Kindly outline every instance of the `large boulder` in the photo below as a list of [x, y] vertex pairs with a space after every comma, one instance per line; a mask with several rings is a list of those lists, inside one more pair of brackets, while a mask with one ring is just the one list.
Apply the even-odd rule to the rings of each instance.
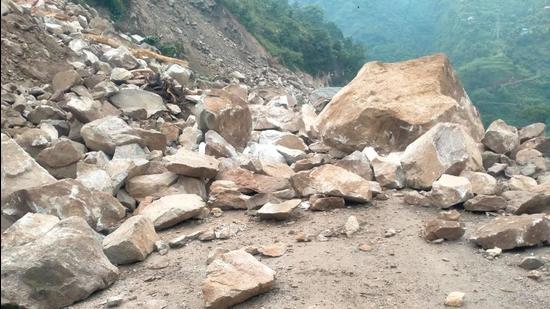
[[499, 217], [480, 227], [476, 230], [471, 239], [474, 242], [485, 249], [498, 247], [504, 250], [508, 250], [520, 247], [535, 246], [546, 242], [550, 242], [550, 216], [543, 214], [528, 215]]
[[141, 215], [136, 215], [126, 220], [120, 227], [103, 239], [103, 250], [110, 261], [114, 264], [126, 264], [144, 260], [154, 249], [155, 242], [159, 239], [152, 222], [147, 218]]
[[138, 119], [146, 119], [158, 112], [167, 110], [161, 97], [155, 93], [139, 89], [121, 89], [121, 90], [109, 98], [111, 103], [125, 113], [129, 114]]
[[136, 131], [120, 118], [112, 116], [108, 116], [88, 123], [82, 127], [80, 132], [84, 140], [87, 147], [93, 150], [99, 151], [100, 150], [108, 154], [113, 154], [117, 146], [136, 143], [143, 144], [143, 140]]
[[303, 197], [308, 197], [315, 194], [319, 194], [331, 196], [337, 196], [342, 197], [347, 200], [358, 202], [369, 202], [372, 198], [372, 193], [370, 189], [369, 181], [360, 176], [335, 165], [327, 164], [308, 171], [299, 172], [292, 176], [290, 180], [294, 188], [299, 195]]
[[50, 229], [39, 235], [35, 239], [24, 244], [6, 248], [2, 248], [1, 261], [1, 272], [2, 280], [1, 303], [2, 307], [33, 308], [61, 308], [88, 297], [94, 292], [110, 286], [117, 278], [119, 273], [117, 268], [111, 264], [103, 252], [101, 242], [101, 237], [89, 227], [82, 218], [70, 217], [59, 222]]
[[508, 153], [512, 151], [519, 146], [520, 142], [519, 134], [517, 128], [506, 124], [503, 120], [499, 119], [493, 122], [488, 128], [481, 142], [489, 149], [497, 153], [502, 154]]
[[406, 184], [410, 187], [418, 189], [429, 189], [434, 181], [444, 174], [458, 175], [466, 169], [475, 171], [483, 169], [483, 165], [481, 153], [476, 143], [461, 125], [450, 123], [439, 123], [432, 128], [407, 147], [401, 158], [401, 162], [405, 173]]
[[46, 214], [32, 213], [27, 213], [2, 233], [1, 240], [1, 244], [2, 248], [7, 247], [19, 246], [33, 241], [41, 235], [44, 234], [56, 225], [60, 221], [58, 217]]
[[237, 250], [226, 253], [215, 259], [208, 265], [207, 272], [207, 277], [202, 284], [202, 291], [205, 302], [205, 307], [211, 309], [224, 309], [243, 302], [248, 299], [259, 294], [267, 292], [273, 287], [275, 279], [275, 271], [260, 262], [250, 254], [242, 250]]
[[139, 211], [139, 213], [153, 222], [156, 230], [166, 229], [191, 218], [198, 216], [205, 206], [205, 203], [201, 197], [195, 194], [176, 194], [162, 197]]
[[209, 130], [213, 130], [217, 132], [228, 142], [238, 150], [244, 149], [250, 137], [252, 128], [252, 122], [251, 113], [246, 102], [239, 97], [222, 90], [212, 90], [212, 92], [203, 98], [197, 109], [198, 113], [197, 117], [199, 128], [205, 132]]
[[401, 151], [436, 124], [442, 122], [448, 122], [462, 124], [475, 141], [479, 141], [485, 133], [478, 112], [472, 104], [454, 72], [450, 63], [443, 53], [403, 62], [393, 63], [370, 62], [365, 64], [353, 81], [339, 91], [318, 117], [316, 124], [325, 143], [348, 152], [362, 149], [366, 146], [372, 146], [388, 152], [397, 150]]

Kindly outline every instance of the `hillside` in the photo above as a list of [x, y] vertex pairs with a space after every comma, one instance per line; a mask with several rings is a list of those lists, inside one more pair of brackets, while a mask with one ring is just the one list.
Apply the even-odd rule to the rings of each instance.
[[509, 0], [505, 1], [467, 1], [397, 0], [388, 5], [388, 1], [360, 1], [298, 0], [302, 4], [317, 4], [325, 10], [328, 18], [336, 23], [345, 34], [365, 44], [368, 60], [399, 61], [437, 52], [443, 52], [449, 55], [470, 96], [482, 114], [486, 125], [496, 118], [502, 118], [516, 125], [522, 125], [535, 121], [550, 123], [550, 40], [550, 9], [544, 9], [550, 3], [546, 0], [520, 1]]

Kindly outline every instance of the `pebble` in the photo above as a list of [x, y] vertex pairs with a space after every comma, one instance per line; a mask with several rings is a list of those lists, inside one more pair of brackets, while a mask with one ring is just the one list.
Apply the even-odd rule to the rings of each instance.
[[446, 305], [444, 306], [458, 307], [462, 307], [464, 302], [465, 293], [461, 292], [451, 292], [446, 298], [444, 304]]
[[533, 270], [541, 267], [544, 265], [544, 261], [537, 257], [531, 256], [523, 259], [519, 265], [519, 267], [520, 267], [527, 270]]

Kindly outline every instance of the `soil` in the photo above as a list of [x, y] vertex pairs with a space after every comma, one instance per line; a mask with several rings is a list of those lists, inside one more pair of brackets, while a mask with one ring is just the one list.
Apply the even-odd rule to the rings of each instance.
[[[216, 247], [233, 250], [249, 246], [261, 246], [280, 241], [289, 245], [287, 252], [279, 258], [256, 257], [277, 272], [276, 286], [270, 292], [253, 298], [234, 308], [444, 308], [443, 302], [448, 292], [459, 291], [466, 293], [464, 308], [550, 308], [550, 288], [547, 261], [545, 275], [540, 282], [527, 278], [527, 271], [516, 266], [525, 256], [534, 255], [550, 260], [550, 247], [540, 247], [506, 252], [494, 260], [487, 260], [478, 248], [467, 240], [475, 228], [493, 218], [482, 214], [474, 214], [461, 210], [461, 220], [466, 226], [466, 235], [459, 241], [431, 244], [424, 241], [419, 235], [423, 221], [437, 215], [438, 209], [407, 206], [399, 196], [385, 201], [375, 201], [372, 205], [341, 209], [329, 212], [314, 212], [299, 210], [291, 221], [281, 223], [257, 220], [240, 211], [227, 211], [219, 218], [189, 221], [159, 234], [165, 242], [179, 235], [232, 222], [246, 229], [230, 239], [207, 242], [193, 241], [183, 248], [170, 250], [164, 257], [155, 252], [142, 262], [120, 267], [121, 275], [113, 286], [96, 294], [71, 308], [102, 308], [107, 298], [118, 296], [125, 297], [121, 308], [176, 308], [201, 308], [203, 304], [201, 293], [201, 282], [205, 279], [207, 254]], [[350, 215], [355, 215], [363, 228], [349, 239], [343, 236], [329, 238], [327, 242], [314, 241], [299, 243], [294, 240], [298, 232], [317, 235], [321, 231], [342, 226]], [[361, 244], [369, 244], [373, 250], [366, 252], [357, 250]], [[386, 238], [384, 234], [389, 228], [398, 231], [395, 236]]]

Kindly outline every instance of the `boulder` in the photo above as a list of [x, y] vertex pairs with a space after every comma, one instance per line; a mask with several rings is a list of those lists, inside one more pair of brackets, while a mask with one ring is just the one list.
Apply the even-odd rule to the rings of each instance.
[[224, 139], [220, 134], [213, 130], [209, 130], [205, 135], [205, 141], [206, 145], [205, 149], [205, 153], [216, 158], [223, 157], [230, 158], [235, 158], [238, 154], [235, 148]]
[[89, 190], [96, 191], [104, 192], [112, 195], [112, 194], [116, 193], [113, 184], [111, 177], [106, 171], [95, 164], [90, 164], [83, 162], [79, 162], [77, 165], [77, 174], [76, 180]]
[[154, 244], [159, 238], [155, 231], [154, 225], [148, 218], [141, 215], [136, 215], [126, 220], [120, 227], [103, 239], [103, 249], [105, 254], [111, 262], [116, 265], [121, 264], [126, 264], [144, 260], [154, 249]]
[[350, 172], [354, 173], [360, 176], [369, 181], [374, 179], [374, 173], [371, 164], [369, 160], [361, 151], [356, 151], [333, 164], [334, 165], [345, 169]]
[[467, 178], [470, 182], [472, 186], [472, 193], [482, 195], [495, 195], [500, 191], [498, 183], [496, 179], [492, 176], [488, 174], [480, 172], [465, 171], [459, 176]]
[[309, 210], [316, 211], [326, 211], [338, 208], [345, 208], [345, 200], [341, 197], [328, 197], [320, 195], [312, 195], [309, 199], [310, 205]]
[[495, 212], [506, 209], [507, 205], [506, 201], [503, 197], [499, 196], [489, 195], [478, 195], [464, 203], [464, 209], [469, 211], [478, 212]]
[[497, 153], [502, 154], [508, 153], [512, 151], [519, 146], [520, 142], [518, 131], [515, 127], [508, 125], [502, 120], [498, 119], [493, 122], [487, 129], [486, 133], [481, 141], [487, 148]]
[[482, 138], [484, 131], [478, 112], [472, 104], [453, 71], [451, 64], [445, 55], [438, 54], [398, 63], [390, 63], [370, 62], [364, 65], [355, 78], [335, 95], [318, 117], [316, 123], [324, 142], [347, 152], [363, 149], [366, 145], [384, 150], [384, 152], [401, 151], [436, 124], [442, 122], [461, 123], [476, 142]]
[[62, 71], [55, 74], [52, 81], [52, 88], [54, 92], [54, 97], [58, 96], [68, 90], [72, 87], [82, 82], [81, 76], [79, 75], [77, 71], [73, 70], [68, 70], [66, 71]]
[[79, 143], [72, 141], [68, 139], [62, 139], [55, 143], [49, 147], [41, 151], [36, 158], [37, 162], [44, 166], [54, 168], [64, 167], [77, 162], [82, 159], [86, 151], [86, 147]]
[[89, 190], [79, 182], [73, 179], [63, 179], [53, 183], [21, 190], [16, 192], [6, 203], [2, 210], [3, 214], [11, 218], [16, 219], [20, 218], [29, 212], [54, 215], [61, 219], [67, 218], [73, 216], [77, 216], [86, 220], [88, 224], [98, 231], [108, 231], [113, 230], [126, 215], [126, 208], [122, 206], [118, 200], [109, 194]]
[[290, 189], [291, 185], [288, 179], [258, 174], [242, 168], [234, 168], [218, 173], [217, 180], [229, 180], [234, 182], [238, 186], [240, 191], [244, 193], [273, 193], [279, 191]]
[[473, 170], [475, 171], [483, 169], [482, 157], [476, 143], [461, 125], [450, 123], [439, 123], [425, 133], [407, 147], [401, 158], [401, 164], [405, 174], [405, 178], [407, 186], [417, 189], [429, 189], [434, 181], [444, 174], [458, 175], [465, 170]]
[[308, 171], [299, 172], [292, 176], [290, 180], [294, 188], [299, 195], [303, 197], [307, 197], [316, 194], [321, 194], [329, 196], [333, 196], [342, 197], [347, 200], [363, 203], [372, 200], [372, 193], [370, 190], [369, 181], [356, 174], [350, 172], [340, 167], [333, 165], [327, 164]]
[[199, 178], [213, 178], [217, 175], [219, 168], [219, 161], [213, 157], [184, 149], [182, 148], [174, 155], [163, 157], [167, 161], [166, 166], [167, 169], [175, 174]]
[[164, 78], [169, 77], [177, 81], [180, 85], [184, 86], [188, 86], [190, 80], [193, 73], [192, 71], [177, 64], [171, 64], [166, 70], [163, 74]]
[[121, 119], [113, 116], [109, 116], [88, 123], [83, 126], [80, 132], [84, 140], [87, 147], [93, 150], [102, 151], [110, 155], [114, 154], [116, 146], [136, 143], [143, 144], [143, 141], [136, 131], [127, 124]]
[[447, 208], [465, 202], [473, 196], [471, 184], [466, 177], [461, 177], [444, 174], [440, 178], [440, 179], [434, 182], [430, 194], [430, 199], [435, 206], [442, 208]]
[[161, 97], [155, 93], [139, 89], [122, 89], [112, 96], [109, 99], [111, 103], [125, 113], [131, 115], [137, 119], [147, 119], [159, 112], [167, 110]]
[[119, 273], [117, 268], [111, 264], [103, 252], [101, 244], [101, 237], [89, 227], [82, 218], [70, 217], [59, 222], [32, 241], [21, 245], [2, 249], [1, 267], [2, 283], [1, 307], [36, 308], [61, 308], [88, 297], [94, 292], [109, 287], [117, 278]]
[[156, 230], [166, 229], [184, 221], [198, 216], [202, 211], [205, 206], [205, 204], [201, 197], [195, 194], [177, 194], [162, 197], [139, 211], [139, 213], [153, 222]]
[[38, 154], [44, 149], [50, 146], [52, 141], [52, 136], [45, 131], [37, 128], [26, 128], [22, 133], [17, 135], [14, 139], [15, 142], [28, 153], [31, 157], [36, 158]]
[[380, 156], [370, 156], [369, 160], [370, 160], [374, 172], [374, 176], [377, 182], [382, 186], [388, 188], [394, 189], [403, 188], [405, 184], [405, 175], [402, 166], [400, 162], [400, 153], [393, 153], [386, 157]]
[[457, 221], [451, 221], [439, 219], [431, 219], [425, 223], [423, 230], [423, 237], [428, 241], [433, 241], [439, 239], [451, 240], [455, 240], [459, 239], [464, 235], [465, 231], [464, 225]]
[[508, 250], [521, 247], [535, 246], [546, 242], [550, 242], [550, 216], [543, 214], [534, 214], [532, 215], [511, 216], [499, 217], [494, 219], [488, 223], [483, 225], [476, 230], [471, 239], [476, 244], [486, 249], [498, 247], [504, 250]]
[[547, 126], [543, 123], [534, 123], [520, 129], [519, 132], [520, 142], [523, 142], [543, 135]]
[[257, 215], [262, 219], [285, 220], [289, 218], [292, 211], [298, 207], [301, 203], [301, 199], [295, 199], [276, 204], [274, 203], [267, 203], [257, 211]]
[[537, 181], [534, 179], [530, 177], [521, 175], [515, 175], [511, 177], [511, 178], [508, 182], [509, 189], [515, 191], [533, 191], [538, 185]]
[[165, 135], [158, 131], [152, 129], [148, 130], [139, 128], [135, 129], [138, 136], [142, 138], [144, 143], [149, 150], [159, 150], [164, 153], [166, 149], [167, 143], [167, 139]]
[[252, 122], [251, 113], [246, 102], [238, 97], [222, 90], [213, 90], [210, 94], [203, 98], [201, 104], [199, 104], [197, 118], [200, 129], [204, 131], [212, 130], [217, 132], [228, 142], [238, 150], [244, 149], [250, 137], [252, 128]]
[[228, 308], [234, 305], [241, 303], [250, 298], [259, 294], [267, 292], [273, 287], [275, 279], [275, 272], [265, 265], [261, 263], [250, 254], [242, 250], [238, 250], [222, 254], [208, 265], [207, 272], [207, 277], [202, 284], [202, 292], [205, 302], [205, 307], [211, 309], [219, 309]]
[[250, 197], [241, 193], [238, 186], [234, 182], [226, 180], [216, 180], [211, 184], [209, 196], [207, 204], [209, 208], [219, 208], [223, 210], [234, 209], [248, 209]]
[[2, 249], [9, 247], [20, 246], [33, 241], [50, 230], [60, 221], [58, 217], [46, 214], [32, 213], [27, 213], [2, 233], [1, 242]]
[[89, 97], [82, 97], [74, 96], [69, 99], [65, 106], [65, 109], [70, 112], [79, 121], [83, 123], [87, 123], [104, 117], [103, 107], [100, 102]]
[[314, 107], [317, 112], [321, 112], [325, 107], [332, 99], [343, 87], [324, 87], [313, 90], [309, 96], [310, 104]]

